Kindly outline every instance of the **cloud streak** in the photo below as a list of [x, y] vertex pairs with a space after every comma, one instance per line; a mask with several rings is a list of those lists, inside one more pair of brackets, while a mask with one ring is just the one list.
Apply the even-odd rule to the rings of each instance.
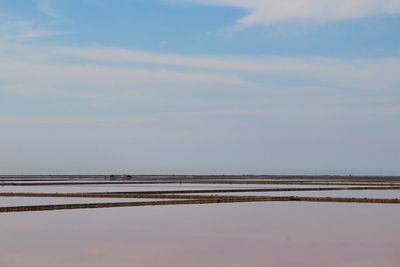
[[365, 17], [396, 14], [400, 14], [400, 1], [396, 0], [294, 0], [282, 0], [278, 1], [274, 0], [179, 0], [176, 2], [220, 6], [230, 6], [248, 10], [249, 14], [237, 21], [238, 27], [246, 27], [254, 25], [266, 25], [274, 23], [289, 21], [305, 21], [322, 22], [357, 19]]
[[0, 61], [0, 79], [4, 81], [1, 87], [2, 91], [12, 91], [28, 93], [53, 92], [58, 91], [80, 93], [92, 91], [110, 92], [110, 95], [120, 92], [141, 92], [145, 91], [207, 89], [217, 90], [223, 88], [282, 88], [282, 85], [292, 89], [305, 87], [324, 88], [340, 88], [350, 90], [369, 90], [378, 91], [393, 90], [400, 86], [400, 58], [345, 59], [312, 57], [295, 58], [275, 57], [202, 57], [157, 53], [116, 48], [47, 46], [24, 45], [18, 46], [10, 46], [4, 45], [0, 47], [5, 52]]
[[71, 64], [38, 63], [40, 62], [33, 63], [5, 61], [0, 63], [0, 79], [9, 80], [9, 85], [2, 88], [14, 88], [13, 84], [25, 92], [33, 92], [58, 91], [64, 91], [79, 90], [84, 91], [89, 89], [101, 91], [103, 89], [111, 90], [111, 94], [120, 91], [131, 91], [156, 90], [172, 88], [176, 89], [183, 88], [189, 89], [194, 86], [197, 88], [201, 87], [208, 88], [211, 86], [237, 86], [244, 85], [247, 83], [238, 77], [231, 75], [208, 72], [172, 71], [163, 69], [153, 70], [142, 68], [124, 68], [108, 66]]
[[48, 30], [38, 26], [34, 23], [29, 21], [7, 21], [0, 24], [0, 43], [3, 42], [3, 43], [7, 42], [9, 43], [13, 42], [24, 41], [32, 39], [50, 37], [57, 36], [65, 34], [64, 32]]
[[213, 71], [227, 73], [243, 78], [247, 74], [264, 75], [301, 80], [308, 79], [310, 83], [319, 84], [334, 85], [344, 87], [354, 87], [367, 89], [392, 88], [396, 86], [400, 86], [400, 82], [398, 78], [400, 75], [400, 58], [345, 59], [318, 57], [287, 58], [283, 57], [217, 57], [202, 57], [167, 54], [153, 53], [141, 51], [116, 48], [104, 48], [88, 47], [70, 48], [61, 48], [57, 51], [64, 56], [94, 60], [98, 63], [111, 63], [115, 62], [143, 64], [149, 64], [167, 67], [178, 67], [192, 70]]
[[39, 10], [46, 15], [52, 17], [57, 17], [57, 13], [54, 7], [53, 6], [53, 0], [34, 0], [34, 2]]
[[0, 125], [33, 125], [56, 124], [86, 124], [84, 125], [91, 124], [137, 124], [150, 122], [154, 120], [150, 118], [128, 118], [114, 117], [116, 118], [108, 117], [65, 117], [43, 116], [0, 116]]

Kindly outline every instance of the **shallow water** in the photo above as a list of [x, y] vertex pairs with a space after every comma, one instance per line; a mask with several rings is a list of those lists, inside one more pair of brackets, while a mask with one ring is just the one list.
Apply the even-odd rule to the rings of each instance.
[[347, 203], [303, 203], [268, 202], [264, 203], [245, 203], [141, 207], [62, 211], [0, 214], [0, 266], [15, 267], [27, 266], [34, 267], [64, 267], [68, 266], [125, 267], [131, 266], [152, 267], [188, 266], [193, 267], [215, 266], [294, 267], [302, 266], [313, 267], [374, 267], [378, 266], [393, 267], [400, 267], [400, 205], [359, 204]]
[[[11, 267], [65, 267], [69, 266], [84, 267], [128, 266], [153, 267], [187, 266], [192, 267], [214, 266], [294, 267], [302, 266], [313, 267], [373, 267], [377, 266], [400, 267], [400, 205], [385, 204], [277, 202], [254, 202], [246, 203], [159, 206], [12, 213], [0, 213], [0, 266]], [[184, 184], [136, 185], [94, 185], [0, 186], [0, 192], [101, 192], [220, 189], [239, 188], [332, 187], [328, 186], [310, 185]], [[238, 193], [219, 193], [219, 195], [247, 195], [340, 197], [400, 198], [400, 190], [339, 190], [333, 191], [248, 192]], [[87, 203], [153, 201], [158, 199], [85, 198], [23, 197], [0, 197], [0, 206], [38, 205]]]
[[0, 207], [21, 206], [46, 205], [69, 204], [98, 203], [133, 202], [151, 201], [166, 200], [164, 199], [150, 199], [128, 198], [81, 198], [47, 197], [0, 197]]
[[163, 190], [167, 191], [178, 190], [196, 190], [209, 189], [248, 188], [309, 188], [332, 187], [346, 187], [348, 186], [328, 185], [279, 185], [267, 184], [263, 185], [241, 184], [231, 185], [233, 184], [181, 184], [141, 185], [122, 184], [120, 185], [116, 184], [112, 185], [59, 185], [55, 184], [53, 185], [49, 185], [43, 186], [39, 185], [35, 186], [0, 186], [0, 192], [40, 192], [44, 193], [69, 192], [110, 192], [133, 191], [156, 191]]
[[[224, 195], [247, 196], [289, 196], [312, 197], [333, 197], [356, 198], [400, 198], [400, 190], [333, 190], [331, 191], [284, 191], [262, 192], [249, 192], [227, 193], [212, 193], [211, 195]], [[209, 195], [205, 193], [200, 193], [197, 195]]]

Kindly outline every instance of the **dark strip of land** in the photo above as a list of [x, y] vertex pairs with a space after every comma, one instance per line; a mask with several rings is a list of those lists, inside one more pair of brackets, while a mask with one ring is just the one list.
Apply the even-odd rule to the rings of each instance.
[[400, 176], [364, 176], [342, 175], [136, 175], [124, 174], [126, 175], [117, 174], [115, 175], [0, 175], [0, 181], [46, 181], [60, 181], [83, 180], [90, 180], [94, 181], [107, 180], [128, 180], [137, 181], [141, 180], [150, 181], [175, 180], [188, 180], [192, 179], [197, 180], [205, 180], [207, 179], [216, 180], [226, 179], [233, 180], [306, 180], [349, 181], [380, 182], [400, 182]]
[[225, 197], [217, 196], [206, 196], [206, 198], [198, 198], [190, 200], [153, 201], [143, 202], [129, 202], [107, 203], [97, 203], [75, 204], [46, 205], [28, 206], [0, 207], [0, 213], [19, 212], [41, 211], [58, 210], [84, 209], [103, 208], [122, 207], [145, 206], [170, 205], [197, 204], [225, 203], [246, 202], [255, 202], [278, 201], [294, 201], [317, 202], [326, 202], [349, 203], [368, 203], [391, 204], [400, 204], [400, 199], [384, 199], [362, 198], [341, 198], [319, 197], [305, 197], [283, 196], [273, 196], [275, 197], [267, 196], [223, 196]]
[[[275, 200], [288, 201], [290, 200], [305, 201], [306, 198], [310, 201], [315, 201], [330, 200], [330, 202], [350, 202], [373, 203], [399, 203], [400, 201], [399, 199], [386, 199], [364, 198], [351, 198], [329, 197], [310, 197], [288, 196], [246, 196], [224, 195], [202, 195], [188, 194], [190, 195], [182, 194], [115, 194], [111, 193], [107, 194], [97, 193], [90, 194], [74, 193], [59, 193], [57, 197], [86, 198], [124, 198], [157, 199], [169, 199], [192, 200], [204, 200], [218, 202], [223, 200], [229, 202], [254, 201], [268, 201]], [[42, 193], [41, 197], [55, 197], [57, 193], [54, 194], [50, 193]], [[36, 196], [34, 195], [30, 195], [31, 197]]]
[[126, 184], [133, 185], [147, 185], [158, 184], [162, 185], [169, 184], [241, 184], [264, 185], [268, 184], [291, 185], [333, 185], [364, 186], [400, 186], [400, 183], [388, 182], [354, 182], [350, 181], [346, 182], [339, 182], [331, 181], [333, 182], [317, 181], [260, 181], [238, 180], [173, 180], [169, 181], [112, 181], [86, 182], [88, 181], [80, 182], [22, 182], [4, 182], [0, 183], [0, 186], [49, 186], [72, 185], [122, 185]]

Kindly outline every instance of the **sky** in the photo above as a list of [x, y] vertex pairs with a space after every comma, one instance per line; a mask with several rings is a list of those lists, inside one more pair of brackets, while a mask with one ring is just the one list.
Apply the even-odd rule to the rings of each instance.
[[335, 174], [400, 175], [400, 0], [117, 0], [0, 0], [0, 174], [7, 174], [234, 174]]

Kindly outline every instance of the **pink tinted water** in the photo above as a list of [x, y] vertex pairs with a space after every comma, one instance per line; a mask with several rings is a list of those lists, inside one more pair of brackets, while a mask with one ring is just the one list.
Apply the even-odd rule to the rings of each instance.
[[83, 267], [126, 267], [130, 266], [151, 267], [189, 266], [194, 267], [212, 266], [293, 267], [303, 266], [312, 267], [374, 267], [378, 266], [393, 267], [400, 267], [400, 205], [313, 203], [295, 203], [268, 202], [258, 203], [191, 205], [142, 207], [63, 211], [0, 214], [0, 266], [15, 267], [27, 266], [34, 267], [64, 267], [68, 266]]

